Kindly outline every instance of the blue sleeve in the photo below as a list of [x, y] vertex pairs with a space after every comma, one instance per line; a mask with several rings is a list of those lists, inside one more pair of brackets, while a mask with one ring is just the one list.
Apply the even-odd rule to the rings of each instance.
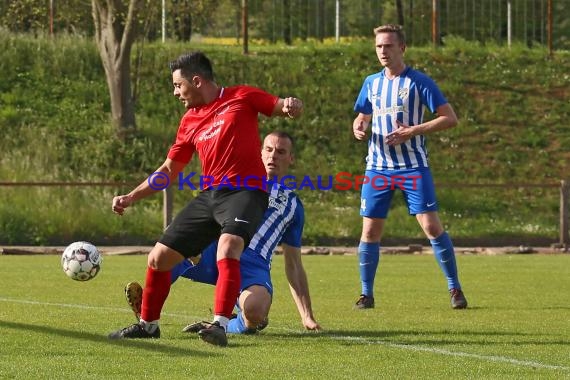
[[435, 82], [431, 78], [426, 75], [418, 73], [416, 81], [422, 102], [432, 113], [435, 113], [437, 108], [440, 106], [448, 103], [447, 100]]
[[354, 111], [360, 113], [368, 115], [373, 113], [372, 104], [369, 99], [369, 91], [370, 84], [369, 77], [365, 79], [365, 80], [362, 86], [354, 106]]
[[291, 246], [300, 248], [302, 245], [302, 236], [304, 225], [304, 208], [300, 200], [298, 199], [299, 204], [295, 212], [294, 218], [292, 222], [286, 229], [280, 242]]

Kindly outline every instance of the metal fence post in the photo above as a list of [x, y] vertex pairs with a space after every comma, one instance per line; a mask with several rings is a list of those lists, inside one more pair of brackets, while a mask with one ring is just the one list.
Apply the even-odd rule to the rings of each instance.
[[171, 186], [169, 186], [163, 190], [163, 226], [165, 230], [172, 221], [173, 205], [173, 201], [174, 193]]
[[568, 248], [570, 245], [569, 216], [569, 208], [570, 186], [570, 182], [561, 179], [560, 196], [560, 243], [564, 248]]

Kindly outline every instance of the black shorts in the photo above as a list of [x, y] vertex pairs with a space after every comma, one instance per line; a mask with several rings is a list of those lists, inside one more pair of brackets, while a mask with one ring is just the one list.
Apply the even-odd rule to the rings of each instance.
[[209, 244], [218, 239], [223, 232], [242, 237], [244, 241], [244, 247], [247, 247], [262, 221], [263, 217], [268, 205], [268, 194], [263, 190], [225, 189], [207, 190], [202, 192], [181, 210], [160, 238], [159, 242], [180, 253], [186, 258], [199, 255]]

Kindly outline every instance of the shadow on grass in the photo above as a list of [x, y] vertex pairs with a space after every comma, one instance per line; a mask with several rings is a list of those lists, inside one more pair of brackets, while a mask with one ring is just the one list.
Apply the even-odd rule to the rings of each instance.
[[203, 352], [176, 347], [172, 347], [145, 340], [137, 339], [111, 340], [104, 336], [88, 332], [67, 330], [48, 326], [41, 326], [16, 322], [0, 321], [0, 327], [4, 327], [16, 330], [25, 330], [50, 335], [55, 335], [85, 341], [90, 341], [98, 343], [104, 343], [119, 346], [126, 346], [136, 348], [149, 350], [155, 352], [160, 352], [175, 356], [198, 356], [211, 357], [219, 354], [208, 352]]

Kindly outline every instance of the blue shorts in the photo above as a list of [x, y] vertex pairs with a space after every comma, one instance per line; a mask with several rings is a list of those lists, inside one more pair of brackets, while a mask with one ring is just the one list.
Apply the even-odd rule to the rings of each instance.
[[361, 191], [361, 200], [360, 215], [366, 217], [383, 219], [387, 217], [394, 192], [399, 189], [402, 191], [407, 205], [409, 214], [414, 215], [438, 210], [433, 179], [429, 168], [414, 168], [416, 169], [393, 170], [366, 170], [365, 173], [366, 178]]
[[[188, 260], [184, 260], [172, 270], [172, 277], [174, 281], [179, 276], [198, 282], [215, 285], [218, 277], [218, 273], [216, 259], [217, 244], [210, 244], [202, 253], [199, 262], [195, 265]], [[270, 274], [270, 264], [262, 256], [247, 248], [242, 254], [240, 260], [241, 284], [241, 291], [253, 285], [257, 285], [265, 287], [271, 296], [273, 295], [273, 289]]]

